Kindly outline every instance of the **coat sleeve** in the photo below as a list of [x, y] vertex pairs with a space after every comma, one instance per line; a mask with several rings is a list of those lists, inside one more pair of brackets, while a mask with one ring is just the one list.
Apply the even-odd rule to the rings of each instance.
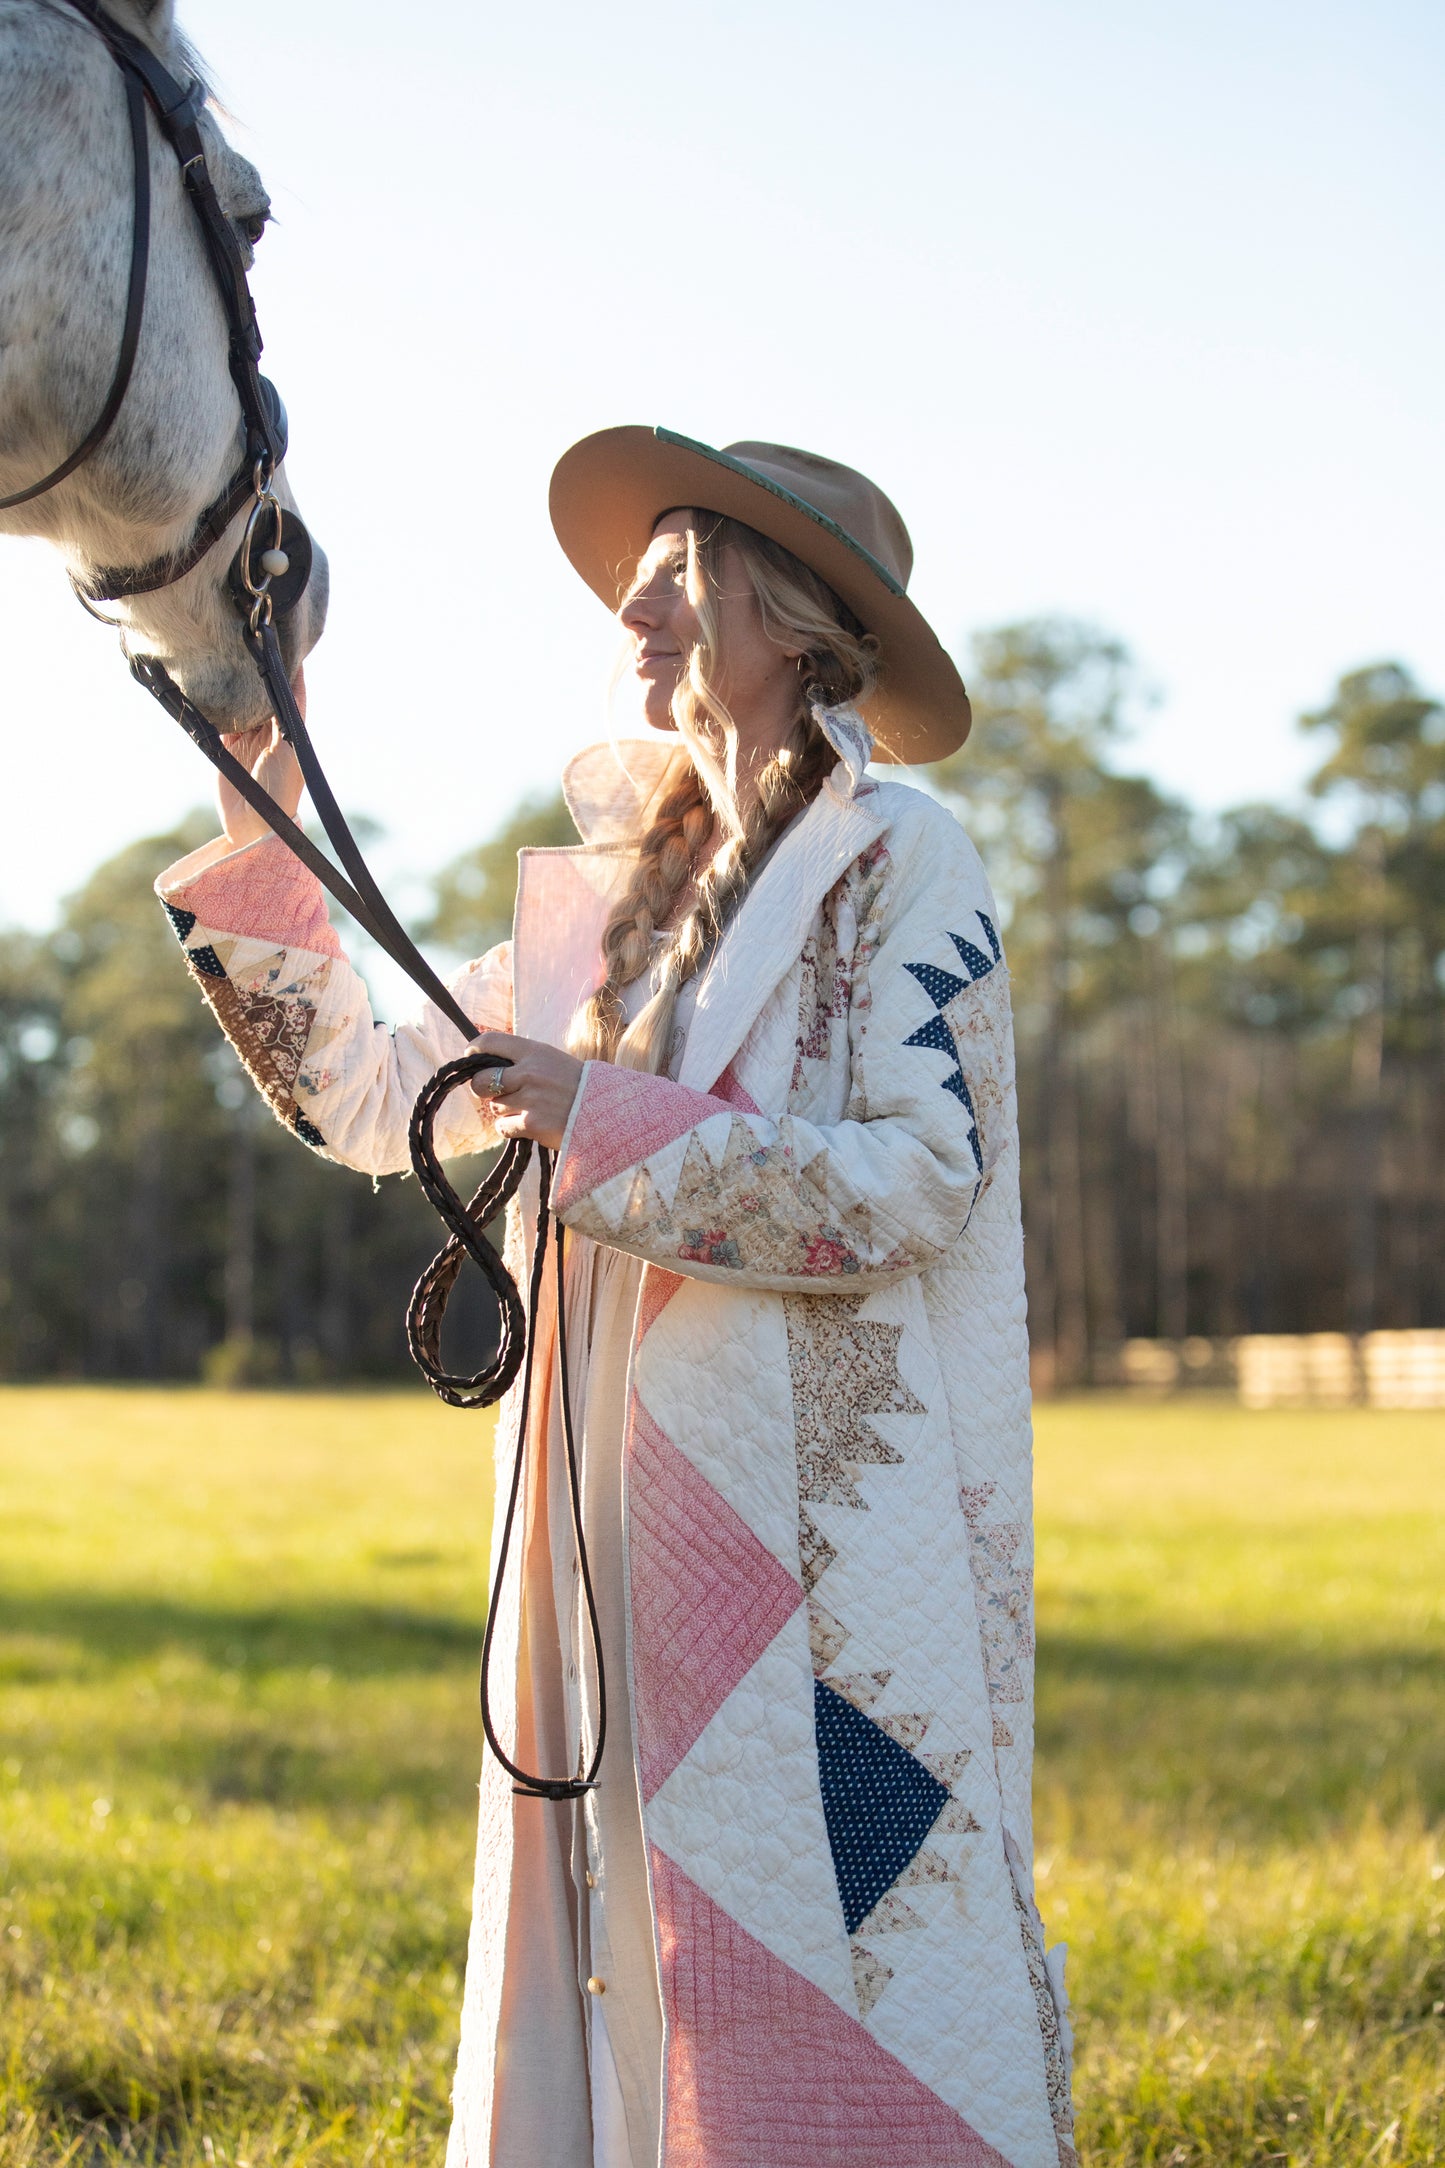
[[[279, 1119], [314, 1150], [374, 1176], [408, 1169], [407, 1125], [416, 1094], [437, 1068], [465, 1050], [460, 1032], [429, 1002], [416, 1020], [392, 1030], [373, 1018], [365, 986], [343, 953], [318, 880], [273, 836], [235, 850], [219, 839], [168, 869], [155, 884], [197, 984], [248, 1071]], [[469, 966], [452, 981], [452, 992], [480, 1029], [510, 1029], [512, 1014], [510, 948], [504, 944]], [[445, 1155], [477, 1152], [498, 1141], [466, 1088], [451, 1094], [435, 1131]]]
[[858, 945], [848, 992], [851, 1066], [845, 1118], [830, 1124], [740, 1108], [732, 1099], [598, 1062], [588, 1063], [563, 1143], [554, 1195], [561, 1219], [578, 1231], [683, 1275], [782, 1292], [862, 1290], [929, 1267], [961, 1241], [982, 1188], [1014, 1130], [1012, 1039], [1006, 972], [995, 929], [993, 901], [972, 846], [941, 808], [890, 875], [875, 925]]

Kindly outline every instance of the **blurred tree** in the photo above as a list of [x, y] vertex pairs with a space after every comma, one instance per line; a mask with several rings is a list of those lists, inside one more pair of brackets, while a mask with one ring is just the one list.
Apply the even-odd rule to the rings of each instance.
[[[1039, 618], [980, 635], [969, 680], [976, 727], [965, 749], [930, 770], [933, 786], [955, 803], [988, 862], [1009, 934], [1010, 966], [1017, 989], [1024, 1161], [1032, 1233], [1030, 1305], [1036, 1346], [1060, 1385], [1085, 1378], [1093, 1340], [1120, 1337], [1116, 1216], [1087, 1179], [1082, 1118], [1081, 1034], [1127, 991], [1149, 984], [1148, 938], [1160, 921], [1149, 899], [1169, 888], [1189, 836], [1185, 812], [1144, 777], [1118, 775], [1105, 764], [1144, 695], [1127, 651], [1115, 638], [1071, 620]], [[1183, 1139], [1179, 1123], [1164, 1120], [1162, 1110], [1153, 1125], [1157, 1155], [1175, 1154]], [[1182, 1184], [1174, 1179], [1174, 1224], [1178, 1224]], [[1169, 1079], [1161, 1067], [1158, 1083], [1168, 1097]]]
[[150, 891], [155, 872], [166, 860], [198, 845], [211, 830], [197, 818], [181, 832], [136, 843], [102, 866], [67, 904], [53, 946], [61, 977], [63, 1026], [69, 1054], [63, 1099], [62, 1136], [69, 1144], [73, 1180], [64, 1186], [69, 1208], [67, 1233], [77, 1259], [89, 1257], [89, 1272], [71, 1277], [65, 1329], [81, 1363], [106, 1374], [157, 1377], [176, 1367], [194, 1370], [210, 1335], [209, 1258], [214, 1255], [224, 1204], [225, 1122], [205, 1067], [215, 1029], [176, 968], [175, 943]]
[[[1353, 1030], [1350, 1088], [1359, 1160], [1352, 1185], [1349, 1320], [1354, 1331], [1369, 1331], [1379, 1311], [1382, 1220], [1390, 1193], [1408, 1199], [1402, 1216], [1407, 1249], [1418, 1253], [1423, 1230], [1415, 1205], [1421, 1182], [1434, 1189], [1441, 1163], [1441, 979], [1445, 961], [1445, 707], [1422, 693], [1407, 670], [1395, 663], [1381, 663], [1344, 676], [1328, 706], [1301, 719], [1305, 728], [1332, 741], [1310, 784], [1315, 795], [1344, 805], [1354, 832], [1354, 849], [1339, 861], [1340, 902], [1345, 920]], [[1393, 1113], [1394, 1164], [1386, 1166], [1387, 1122]]]
[[522, 848], [576, 845], [579, 836], [561, 792], [527, 796], [494, 836], [453, 860], [437, 878], [433, 908], [417, 936], [471, 959], [511, 937], [517, 882], [517, 854]]
[[226, 1350], [217, 1372], [237, 1381], [263, 1374], [298, 1381], [345, 1375], [394, 1375], [406, 1366], [402, 1318], [408, 1291], [440, 1240], [433, 1216], [412, 1183], [369, 1183], [308, 1153], [266, 1113], [190, 981], [151, 889], [156, 872], [211, 831], [201, 815], [181, 830], [135, 844], [105, 864], [65, 907], [59, 928], [45, 941], [12, 935], [0, 947], [0, 1360], [7, 1375], [194, 1376], [217, 1348]]
[[21, 1373], [42, 1355], [47, 1337], [44, 1318], [49, 1292], [49, 1222], [56, 1190], [59, 1143], [56, 1126], [58, 1095], [65, 1072], [59, 977], [48, 942], [16, 932], [0, 944], [0, 1373]]
[[1196, 1169], [1196, 1262], [1201, 1274], [1194, 1329], [1223, 1334], [1241, 1330], [1289, 1330], [1342, 1321], [1330, 1172], [1319, 1144], [1340, 1090], [1339, 1044], [1334, 1019], [1340, 993], [1339, 853], [1299, 816], [1265, 805], [1246, 805], [1201, 826], [1173, 902], [1179, 1007], [1193, 1102], [1192, 1148]]
[[[1015, 990], [1030, 1326], [1045, 1382], [1106, 1375], [1123, 1337], [1445, 1323], [1445, 714], [1396, 664], [1351, 673], [1306, 727], [1321, 745], [1317, 815], [1249, 804], [1204, 822], [1116, 761], [1141, 688], [1122, 644], [1090, 627], [1046, 620], [1003, 628], [978, 642], [974, 738], [926, 780], [966, 817], [999, 893]], [[293, 1380], [404, 1375], [404, 1300], [439, 1231], [412, 1182], [369, 1184], [305, 1151], [266, 1114], [190, 983], [150, 888], [155, 871], [210, 830], [199, 822], [122, 851], [70, 900], [54, 933], [0, 941], [0, 1373], [215, 1376]], [[428, 938], [473, 955], [510, 930], [517, 848], [575, 839], [559, 797], [533, 799], [439, 879]], [[457, 1326], [474, 1338], [484, 1312], [464, 1273]]]

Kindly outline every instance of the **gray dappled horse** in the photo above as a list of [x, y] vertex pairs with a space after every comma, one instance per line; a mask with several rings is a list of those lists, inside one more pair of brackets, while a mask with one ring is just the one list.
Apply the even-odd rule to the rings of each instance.
[[[55, 0], [0, 0], [0, 498], [22, 490], [63, 460], [93, 425], [111, 384], [125, 312], [133, 217], [133, 157], [122, 86], [111, 56], [86, 20]], [[116, 420], [90, 459], [56, 488], [0, 516], [0, 532], [41, 536], [59, 548], [71, 573], [83, 583], [99, 567], [138, 566], [180, 550], [243, 456], [245, 436], [227, 357], [227, 330], [213, 275], [175, 157], [148, 114], [151, 186], [151, 244], [145, 304], [134, 368]], [[245, 522], [239, 513], [224, 538], [179, 582], [113, 605], [131, 652], [157, 658], [191, 701], [224, 730], [262, 721], [271, 704], [243, 641], [241, 619], [225, 583]], [[210, 111], [202, 117], [207, 163], [249, 266], [270, 202], [255, 168], [226, 142]], [[183, 78], [199, 71], [173, 21], [172, 0], [106, 0], [108, 14]], [[320, 637], [326, 607], [327, 567], [318, 548], [307, 592], [277, 627], [287, 667], [293, 669]], [[274, 487], [282, 504], [294, 506], [282, 468]]]

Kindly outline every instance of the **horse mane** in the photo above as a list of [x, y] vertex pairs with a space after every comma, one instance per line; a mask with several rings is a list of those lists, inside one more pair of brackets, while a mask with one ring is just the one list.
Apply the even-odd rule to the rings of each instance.
[[[112, 0], [101, 0], [105, 12], [113, 17], [119, 27], [135, 34], [138, 28], [157, 55], [177, 72], [188, 73], [200, 82], [207, 102], [228, 118], [233, 118], [217, 100], [209, 71], [197, 47], [173, 20], [169, 38], [163, 45], [150, 34], [149, 11], [142, 5], [133, 3], [129, 9], [115, 6]], [[45, 12], [68, 22], [84, 21], [84, 17], [62, 0], [36, 0], [36, 4]]]

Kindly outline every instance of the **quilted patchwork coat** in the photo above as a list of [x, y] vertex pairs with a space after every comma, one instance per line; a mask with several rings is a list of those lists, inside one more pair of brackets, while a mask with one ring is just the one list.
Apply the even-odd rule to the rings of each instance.
[[[1074, 2161], [1061, 1970], [1046, 1949], [1031, 1886], [1032, 1621], [1030, 1424], [1009, 1000], [994, 904], [978, 857], [953, 818], [918, 790], [867, 775], [860, 745], [769, 858], [707, 967], [676, 1079], [587, 1064], [558, 1163], [554, 1202], [567, 1226], [644, 1261], [629, 1349], [623, 1506], [633, 1762], [645, 1841], [664, 2031], [660, 2168], [1070, 2168]], [[461, 1045], [435, 1010], [390, 1036], [375, 1024], [309, 877], [270, 839], [237, 854], [216, 843], [163, 876], [162, 893], [198, 981], [277, 1113], [313, 1148], [380, 1173], [402, 1165], [413, 1093]], [[584, 754], [567, 777], [581, 847], [523, 854], [514, 942], [462, 973], [455, 990], [476, 1021], [559, 1043], [576, 1002], [596, 979], [599, 937], [661, 756], [632, 745]], [[487, 1756], [452, 2158], [457, 2168], [489, 2161], [490, 2073], [497, 2042], [519, 1805]], [[498, 1595], [496, 1678], [518, 1654], [516, 1587]], [[444, 1146], [475, 1149], [477, 1110], [458, 1094]], [[517, 1451], [515, 1398], [497, 1427], [499, 1472]], [[526, 1209], [510, 1231], [514, 1267], [525, 1265]]]

